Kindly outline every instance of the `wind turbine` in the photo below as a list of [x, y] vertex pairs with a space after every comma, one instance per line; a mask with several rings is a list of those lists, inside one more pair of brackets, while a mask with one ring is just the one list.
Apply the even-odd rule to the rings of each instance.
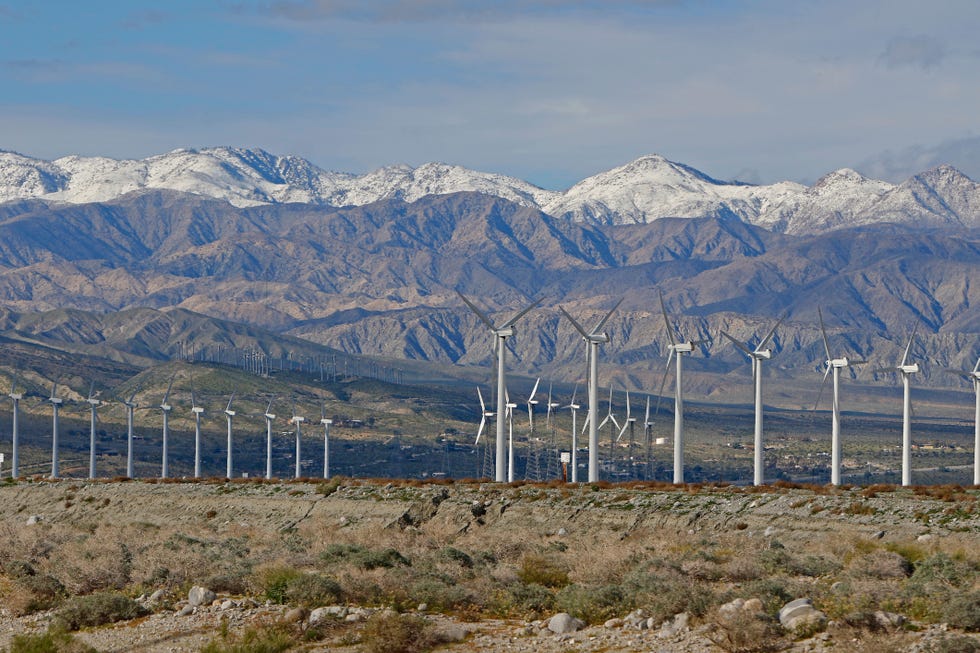
[[513, 325], [522, 317], [541, 302], [543, 298], [538, 299], [498, 327], [491, 321], [487, 315], [461, 293], [457, 293], [467, 306], [471, 309], [490, 331], [494, 339], [493, 349], [497, 356], [496, 458], [495, 480], [502, 483], [505, 479], [506, 449], [504, 432], [506, 413], [505, 397], [506, 375], [505, 365], [506, 353], [506, 339], [514, 335]]
[[650, 396], [648, 395], [646, 401], [644, 427], [644, 431], [646, 451], [646, 456], [644, 476], [644, 480], [651, 480], [653, 476], [652, 463], [652, 445], [653, 447], [652, 431], [653, 423], [650, 417]]
[[748, 345], [736, 339], [725, 331], [721, 331], [722, 335], [729, 340], [740, 350], [749, 357], [752, 365], [752, 373], [754, 384], [755, 419], [754, 430], [754, 485], [759, 486], [764, 484], [763, 429], [762, 374], [762, 361], [771, 359], [773, 351], [767, 347], [774, 335], [777, 328], [785, 318], [787, 314], [784, 314], [755, 348], [750, 349]]
[[493, 412], [488, 410], [484, 401], [481, 390], [477, 387], [478, 398], [479, 398], [481, 409], [481, 419], [474, 445], [478, 445], [486, 424], [486, 418], [495, 416]]
[[946, 371], [961, 376], [970, 380], [973, 386], [975, 393], [975, 445], [974, 468], [974, 476], [973, 485], [980, 485], [980, 358], [978, 358], [976, 365], [971, 372], [947, 369]]
[[203, 407], [197, 405], [196, 400], [196, 395], [192, 387], [192, 412], [195, 418], [195, 447], [194, 470], [194, 478], [202, 478], [201, 460], [202, 446], [202, 441], [200, 424], [201, 420], [201, 415], [204, 411]]
[[920, 371], [919, 363], [909, 363], [908, 360], [918, 324], [916, 323], [913, 328], [902, 358], [898, 366], [874, 370], [878, 372], [897, 372], [901, 375], [903, 384], [903, 418], [902, 459], [902, 486], [911, 486], [911, 415], [912, 411], [910, 389], [910, 379], [911, 375]]
[[232, 403], [235, 397], [235, 393], [233, 392], [224, 411], [227, 421], [227, 445], [226, 468], [226, 478], [232, 478], [233, 472], [233, 450], [232, 427], [232, 422], [236, 412], [231, 409]]
[[96, 478], [96, 436], [97, 408], [102, 402], [94, 396], [94, 380], [91, 382], [89, 395], [86, 401], [90, 404], [91, 413], [90, 418], [90, 445], [89, 478], [91, 480]]
[[271, 413], [271, 407], [275, 397], [273, 396], [269, 401], [264, 416], [267, 428], [267, 432], [266, 479], [272, 479], [272, 425], [276, 415]]
[[325, 405], [321, 405], [321, 418], [320, 422], [324, 427], [324, 451], [323, 474], [324, 479], [330, 479], [329, 443], [329, 429], [333, 422], [332, 419], [325, 417]]
[[851, 366], [867, 363], [863, 360], [851, 360], [844, 356], [833, 358], [830, 353], [829, 344], [821, 309], [818, 305], [818, 315], [820, 323], [822, 338], [827, 358], [825, 362], [826, 368], [815, 408], [819, 403], [828, 375], [833, 374], [833, 394], [831, 474], [831, 484], [840, 485], [840, 464], [841, 460], [840, 431], [839, 378], [840, 370]]
[[169, 474], [168, 449], [169, 433], [169, 414], [173, 407], [168, 402], [175, 377], [175, 374], [171, 379], [164, 397], [160, 406], [162, 411], [163, 421], [162, 446], [162, 465], [161, 478], [168, 478]]
[[589, 427], [589, 461], [588, 478], [589, 482], [598, 481], [598, 437], [597, 420], [594, 416], [598, 409], [598, 371], [597, 367], [598, 349], [601, 344], [611, 342], [608, 333], [602, 331], [606, 323], [613, 313], [624, 300], [620, 299], [608, 313], [588, 332], [565, 311], [563, 307], [559, 306], [560, 311], [573, 325], [587, 344], [587, 360], [589, 367], [588, 394], [589, 400], [589, 407], [587, 419]]
[[134, 401], [135, 396], [139, 389], [138, 386], [130, 396], [128, 400], [124, 402], [127, 410], [127, 478], [134, 478], [134, 462], [133, 455], [134, 433], [134, 410], [137, 405]]
[[11, 478], [14, 479], [19, 476], [19, 430], [18, 426], [19, 408], [19, 401], [23, 398], [23, 394], [16, 391], [17, 377], [15, 375], [12, 381], [11, 389], [9, 396], [13, 402], [12, 425], [12, 447], [11, 470]]
[[296, 414], [295, 404], [293, 410], [293, 415], [290, 421], [296, 425], [295, 438], [295, 478], [301, 478], [301, 425], [305, 420], [305, 418]]
[[515, 459], [513, 432], [513, 410], [517, 407], [517, 403], [512, 403], [509, 398], [509, 392], [505, 389], [505, 402], [506, 415], [508, 426], [508, 440], [507, 463], [507, 481], [512, 484], [515, 479]]
[[549, 388], [547, 404], [546, 424], [551, 433], [551, 440], [548, 460], [549, 474], [551, 471], [551, 463], [554, 462], [556, 474], [560, 470], [559, 453], [558, 454], [557, 426], [553, 412], [560, 407], [560, 403], [553, 400], [552, 387], [552, 383], [549, 381]]
[[534, 398], [540, 383], [540, 377], [538, 377], [526, 402], [529, 418], [528, 450], [525, 468], [525, 479], [541, 480], [541, 471], [540, 467], [541, 447], [539, 447], [539, 442], [535, 439], [534, 422], [534, 407], [540, 402]]
[[683, 354], [692, 354], [695, 347], [707, 342], [707, 340], [688, 341], [682, 342], [670, 321], [667, 314], [662, 291], [660, 291], [660, 302], [666, 330], [670, 344], [667, 364], [658, 396], [662, 396], [672, 357], [676, 359], [675, 390], [674, 432], [674, 461], [673, 484], [684, 484], [683, 418], [682, 369]]
[[611, 421], [610, 442], [609, 467], [611, 471], [615, 471], [616, 456], [615, 453], [615, 446], [618, 441], [616, 434], [621, 427], [613, 412], [613, 391], [612, 386], [610, 386], [608, 406], [608, 413], [596, 429], [600, 430], [606, 423]]
[[59, 442], [59, 424], [58, 420], [59, 414], [59, 409], [63, 399], [57, 397], [56, 389], [58, 384], [57, 380], [53, 383], [51, 396], [48, 400], [52, 403], [53, 409], [52, 442], [52, 457], [51, 478], [56, 479], [59, 477], [59, 462], [58, 458]]
[[634, 433], [636, 418], [631, 416], [631, 406], [629, 393], [627, 389], [626, 394], [626, 415], [624, 423], [615, 441], [618, 443], [628, 428], [629, 432], [628, 463], [628, 472], [627, 476], [628, 480], [633, 480], [634, 460], [634, 444], [635, 442]]
[[581, 406], [576, 403], [577, 389], [577, 384], [576, 384], [570, 404], [566, 407], [570, 409], [572, 418], [571, 443], [571, 463], [572, 467], [571, 482], [578, 483], [577, 460], [577, 436], [577, 412]]

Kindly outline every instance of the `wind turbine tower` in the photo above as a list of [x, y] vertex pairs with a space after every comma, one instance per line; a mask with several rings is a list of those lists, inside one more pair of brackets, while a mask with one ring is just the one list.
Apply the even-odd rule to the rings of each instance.
[[56, 480], [59, 476], [59, 420], [59, 409], [63, 399], [57, 397], [56, 389], [58, 384], [57, 379], [53, 384], [51, 396], [48, 400], [52, 403], [53, 409], [52, 442], [52, 455], [51, 478]]
[[16, 391], [17, 379], [15, 375], [9, 395], [13, 402], [12, 425], [12, 445], [11, 468], [11, 478], [14, 479], [19, 476], [19, 429], [18, 425], [19, 411], [19, 401], [23, 398], [23, 394]]
[[598, 375], [597, 362], [599, 345], [610, 342], [609, 334], [602, 331], [608, 320], [624, 299], [620, 299], [608, 313], [588, 332], [561, 307], [558, 308], [572, 324], [587, 344], [587, 358], [589, 366], [588, 394], [589, 398], [588, 420], [589, 426], [589, 457], [588, 482], [598, 481], [598, 422], [597, 418], [598, 404]]
[[763, 408], [762, 391], [762, 361], [771, 359], [773, 351], [766, 346], [771, 342], [777, 328], [785, 318], [785, 313], [755, 348], [750, 349], [748, 345], [736, 339], [725, 331], [721, 331], [722, 335], [732, 342], [735, 346], [749, 357], [752, 365], [752, 373], [754, 385], [754, 412], [755, 416], [754, 433], [754, 485], [759, 486], [764, 484]]
[[123, 402], [127, 410], [127, 478], [134, 478], [134, 460], [133, 455], [134, 433], [134, 410], [136, 406], [134, 402], [135, 395], [139, 388], [133, 391], [133, 392], [127, 401]]
[[818, 314], [826, 357], [825, 364], [826, 368], [817, 401], [819, 403], [827, 377], [832, 371], [833, 383], [832, 428], [831, 481], [832, 485], [840, 485], [841, 446], [840, 441], [840, 421], [839, 382], [840, 370], [856, 365], [863, 364], [865, 360], [851, 360], [844, 356], [837, 358], [831, 356], [827, 335], [821, 309], [818, 306]]
[[707, 340], [688, 341], [682, 342], [668, 318], [662, 291], [660, 291], [660, 302], [669, 341], [669, 353], [666, 367], [659, 394], [662, 396], [663, 390], [669, 371], [672, 356], [676, 360], [675, 387], [674, 436], [674, 460], [673, 483], [678, 484], [684, 483], [683, 421], [682, 366], [683, 355], [692, 353], [695, 347], [704, 344]]
[[629, 391], [626, 391], [626, 417], [623, 425], [616, 439], [616, 443], [618, 443], [628, 428], [629, 432], [629, 438], [627, 462], [628, 460], [627, 480], [633, 480], [634, 476], [634, 464], [635, 428], [636, 418], [631, 416], [631, 409]]
[[980, 485], [980, 359], [979, 357], [976, 364], [971, 373], [957, 370], [945, 370], [948, 372], [961, 376], [970, 380], [973, 386], [975, 394], [975, 437], [974, 474], [973, 485]]
[[571, 464], [572, 468], [571, 477], [571, 483], [578, 483], [577, 448], [577, 412], [581, 406], [576, 403], [577, 389], [577, 384], [573, 391], [573, 395], [569, 405], [565, 407], [570, 408], [572, 419], [571, 442]]
[[505, 397], [506, 401], [505, 406], [508, 425], [508, 440], [507, 463], [507, 481], [513, 483], [515, 479], [515, 458], [513, 434], [513, 410], [517, 407], [517, 403], [510, 402], [509, 395], [505, 388]]
[[195, 418], [195, 446], [194, 469], [194, 478], [202, 478], [201, 458], [202, 448], [201, 428], [200, 427], [201, 415], [204, 411], [203, 407], [197, 405], [196, 400], [196, 396], [192, 387], [192, 412]]
[[227, 421], [227, 446], [226, 469], [226, 478], [232, 478], [233, 470], [233, 450], [232, 427], [232, 422], [236, 412], [231, 409], [232, 403], [236, 394], [233, 392], [224, 411]]
[[274, 398], [274, 397], [269, 400], [264, 416], [266, 423], [267, 430], [266, 437], [267, 442], [266, 461], [266, 478], [267, 480], [272, 478], [272, 425], [277, 415], [271, 413], [271, 408]]
[[293, 412], [294, 413], [290, 421], [295, 424], [295, 478], [301, 478], [301, 424], [306, 420], [303, 416], [296, 415], [295, 406]]
[[175, 376], [172, 376], [166, 392], [160, 407], [162, 411], [163, 422], [162, 441], [162, 465], [161, 478], [169, 478], [169, 473], [168, 448], [169, 442], [169, 414], [173, 407], [168, 402]]
[[513, 326], [517, 321], [541, 302], [543, 298], [538, 299], [498, 327], [491, 321], [487, 315], [461, 293], [456, 292], [464, 302], [477, 316], [490, 331], [494, 339], [493, 349], [497, 356], [496, 454], [495, 467], [495, 480], [502, 483], [506, 477], [507, 449], [505, 439], [506, 402], [505, 397], [506, 387], [506, 339], [514, 335]]
[[908, 360], [916, 331], [917, 323], [913, 328], [902, 358], [898, 366], [876, 370], [876, 372], [898, 372], [901, 376], [903, 384], [903, 423], [902, 454], [902, 486], [911, 486], [911, 414], [912, 410], [910, 390], [910, 376], [920, 371], [919, 363], [909, 363]]
[[94, 391], [94, 381], [91, 382], [89, 395], [86, 401], [90, 404], [90, 443], [89, 480], [95, 479], [96, 475], [96, 437], [97, 409], [101, 402], [99, 399], [95, 398]]

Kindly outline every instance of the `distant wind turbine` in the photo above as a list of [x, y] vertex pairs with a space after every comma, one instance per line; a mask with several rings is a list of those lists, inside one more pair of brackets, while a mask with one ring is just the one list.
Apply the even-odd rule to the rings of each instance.
[[320, 422], [324, 427], [324, 446], [323, 469], [323, 479], [330, 479], [329, 439], [329, 427], [333, 424], [333, 420], [325, 416], [325, 405], [321, 405], [321, 418]]
[[97, 414], [97, 409], [101, 401], [95, 397], [94, 388], [94, 381], [92, 381], [90, 387], [90, 391], [86, 401], [90, 404], [90, 443], [89, 480], [95, 479], [96, 475], [96, 438]]
[[507, 449], [504, 435], [506, 415], [505, 395], [506, 377], [505, 361], [506, 357], [506, 339], [514, 335], [513, 326], [517, 321], [541, 302], [543, 298], [540, 298], [514, 315], [508, 320], [499, 326], [495, 326], [488, 316], [460, 292], [456, 292], [464, 302], [477, 316], [490, 331], [494, 339], [493, 350], [497, 356], [496, 456], [495, 480], [502, 483], [506, 477], [505, 469], [507, 457]]
[[588, 390], [589, 408], [587, 417], [589, 428], [589, 457], [588, 482], [598, 481], [598, 421], [597, 417], [598, 405], [598, 372], [597, 363], [599, 346], [611, 340], [607, 332], [602, 331], [608, 320], [624, 299], [620, 299], [606, 315], [588, 332], [562, 307], [558, 307], [562, 313], [573, 325], [587, 345], [587, 360], [589, 368]]
[[975, 394], [975, 431], [974, 454], [974, 476], [973, 485], [980, 485], [980, 358], [978, 358], [976, 365], [971, 372], [947, 369], [946, 371], [968, 379], [972, 383]]
[[833, 383], [832, 429], [831, 480], [832, 485], [840, 485], [841, 459], [840, 426], [839, 381], [840, 370], [852, 366], [867, 363], [863, 360], [851, 360], [844, 356], [833, 358], [830, 352], [829, 345], [821, 309], [818, 306], [818, 314], [823, 342], [826, 356], [825, 365], [825, 372], [815, 408], [819, 403], [828, 376], [832, 371]]
[[160, 406], [163, 418], [162, 447], [162, 465], [161, 478], [169, 478], [169, 473], [168, 449], [169, 439], [169, 414], [173, 407], [168, 402], [174, 381], [175, 376], [172, 376], [167, 390]]
[[205, 409], [196, 403], [196, 395], [192, 385], [192, 412], [195, 418], [195, 444], [194, 467], [194, 478], [202, 478], [202, 462], [201, 464], [202, 452], [201, 415]]
[[271, 407], [275, 397], [273, 396], [269, 401], [264, 416], [266, 423], [267, 431], [266, 436], [266, 479], [272, 479], [272, 425], [277, 415], [271, 413]]
[[124, 402], [127, 412], [127, 478], [134, 478], [134, 458], [133, 454], [134, 442], [134, 411], [137, 405], [134, 401], [135, 396], [139, 390], [139, 386], [136, 387], [128, 399]]
[[481, 390], [477, 386], [477, 391], [481, 409], [481, 419], [474, 445], [478, 445], [486, 424], [486, 418], [495, 416], [493, 412], [488, 410], [484, 401]]
[[53, 383], [51, 396], [48, 400], [52, 403], [53, 409], [52, 440], [52, 455], [51, 478], [56, 479], [59, 477], [59, 409], [63, 399], [57, 397], [57, 391], [58, 380]]
[[293, 415], [290, 421], [295, 424], [296, 428], [295, 433], [295, 478], [301, 478], [301, 425], [305, 420], [305, 418], [296, 414], [295, 404], [293, 410]]
[[659, 394], [662, 398], [663, 391], [670, 368], [671, 358], [676, 358], [675, 391], [674, 431], [674, 460], [673, 483], [678, 484], [684, 483], [683, 415], [682, 370], [683, 354], [691, 354], [696, 347], [707, 342], [707, 340], [688, 341], [682, 342], [670, 321], [667, 314], [662, 291], [660, 291], [660, 303], [669, 341], [669, 355]]
[[570, 409], [572, 418], [571, 441], [571, 464], [572, 468], [571, 477], [571, 483], [578, 483], [577, 449], [578, 451], [577, 438], [578, 437], [576, 420], [577, 418], [577, 412], [581, 406], [576, 402], [577, 390], [577, 385], [576, 383], [570, 403], [566, 407]]
[[911, 418], [912, 408], [910, 390], [910, 376], [920, 371], [919, 363], [909, 363], [908, 361], [918, 324], [916, 323], [913, 328], [902, 358], [897, 366], [874, 370], [878, 372], [896, 372], [900, 374], [903, 382], [903, 423], [902, 454], [902, 486], [911, 486]]
[[754, 384], [755, 419], [754, 430], [754, 486], [764, 485], [763, 405], [762, 394], [762, 361], [771, 359], [773, 351], [766, 347], [773, 338], [776, 330], [786, 317], [785, 313], [775, 324], [755, 348], [750, 349], [749, 345], [736, 339], [725, 331], [721, 331], [722, 335], [729, 340], [740, 350], [749, 357], [752, 365], [752, 373]]
[[617, 444], [620, 440], [628, 428], [629, 432], [628, 454], [627, 458], [628, 464], [627, 479], [631, 481], [634, 477], [634, 464], [635, 426], [637, 419], [631, 416], [631, 407], [629, 391], [627, 389], [626, 394], [626, 414], [624, 423], [616, 439]]
[[19, 401], [23, 398], [23, 394], [17, 392], [17, 376], [15, 375], [12, 381], [11, 389], [9, 396], [12, 400], [13, 404], [12, 423], [12, 446], [11, 469], [11, 478], [17, 478], [19, 474]]
[[235, 397], [235, 393], [233, 392], [224, 411], [227, 421], [227, 445], [226, 468], [226, 478], [232, 479], [233, 473], [233, 445], [232, 426], [233, 418], [237, 413], [231, 409], [233, 401]]

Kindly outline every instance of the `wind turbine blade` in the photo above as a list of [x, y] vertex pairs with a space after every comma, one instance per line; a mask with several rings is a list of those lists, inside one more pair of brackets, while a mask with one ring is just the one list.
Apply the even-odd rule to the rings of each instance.
[[559, 306], [560, 311], [572, 324], [575, 329], [580, 333], [583, 338], [588, 339], [588, 333], [584, 329], [563, 307]]
[[480, 402], [481, 408], [481, 412], [484, 413], [486, 412], [486, 405], [482, 396], [482, 393], [478, 385], [477, 389], [478, 397]]
[[607, 417], [610, 419], [617, 429], [621, 428], [621, 426], [618, 422], [616, 418], [613, 414], [611, 414]]
[[169, 383], [168, 388], [165, 394], [162, 404], [167, 404], [172, 388], [175, 378], [175, 374], [171, 379]]
[[486, 423], [486, 418], [485, 413], [481, 418], [481, 420], [475, 442], [475, 445], [479, 444], [480, 439], [484, 430]]
[[980, 373], [980, 358], [978, 358], [977, 362], [973, 370], [973, 374], [976, 375], [979, 371]]
[[788, 312], [784, 312], [757, 347], [756, 350], [757, 351], [763, 350], [773, 337], [776, 331], [781, 324], [786, 318], [788, 316]]
[[814, 406], [814, 410], [817, 410], [826, 384], [826, 382], [831, 370], [831, 365], [828, 364], [824, 375], [821, 384], [817, 399]]
[[732, 336], [726, 332], [722, 330], [721, 334], [735, 345], [739, 349], [751, 358], [753, 358], [753, 352], [743, 343]]
[[673, 328], [669, 320], [664, 301], [662, 290], [659, 290], [659, 298], [662, 311], [669, 340], [671, 345], [676, 345], [676, 340]]
[[232, 403], [234, 399], [235, 395], [234, 391], [230, 398], [226, 408], [226, 412], [231, 410]]
[[597, 427], [597, 430], [601, 430], [604, 426], [609, 420], [611, 416], [611, 415], [612, 414], [608, 415], [601, 421]]
[[631, 410], [630, 401], [629, 391], [626, 391], [626, 422], [628, 422], [630, 418], [631, 414]]
[[495, 328], [489, 317], [467, 298], [462, 293], [457, 290], [457, 293], [464, 302], [478, 317], [490, 330], [495, 330]]
[[583, 423], [582, 434], [584, 434], [588, 428], [590, 423], [591, 423], [593, 410], [591, 408], [587, 412], [586, 418]]
[[512, 326], [522, 317], [542, 302], [544, 298], [542, 296], [516, 314], [502, 325], [501, 328], [508, 328]]
[[574, 387], [572, 399], [570, 403], [570, 405], [574, 405], [577, 394], [577, 390], [578, 384], [577, 381]]
[[623, 425], [618, 434], [615, 441], [618, 443], [626, 431], [628, 426], [628, 421], [623, 424]]
[[646, 399], [645, 421], [644, 424], [645, 426], [650, 424], [650, 396], [648, 395]]
[[832, 359], [829, 348], [829, 343], [821, 310], [818, 305], [818, 315], [826, 357], [828, 361]]
[[668, 358], [661, 384], [658, 393], [658, 401], [657, 401], [655, 414], [659, 414], [659, 408], [662, 400], [666, 382], [670, 371], [670, 364], [675, 351], [671, 348]]
[[593, 329], [590, 333], [592, 335], [596, 335], [601, 332], [607, 322], [611, 316], [616, 310], [624, 300], [622, 297], [613, 307], [600, 321]]
[[94, 379], [93, 379], [90, 384], [90, 389], [88, 397], [89, 401], [90, 400], [94, 398]]
[[908, 343], [906, 347], [901, 361], [900, 366], [905, 366], [906, 364], [915, 335], [918, 324], [918, 322], [916, 322], [913, 327]]
[[269, 400], [265, 414], [271, 414], [271, 407], [273, 402], [275, 398], [274, 394], [273, 397]]
[[132, 393], [129, 398], [129, 400], [125, 403], [128, 405], [132, 404], [133, 400], [135, 397], [141, 386], [137, 386], [137, 387]]
[[533, 399], [538, 389], [540, 381], [540, 376], [536, 381], [528, 399], [528, 403], [530, 403]]

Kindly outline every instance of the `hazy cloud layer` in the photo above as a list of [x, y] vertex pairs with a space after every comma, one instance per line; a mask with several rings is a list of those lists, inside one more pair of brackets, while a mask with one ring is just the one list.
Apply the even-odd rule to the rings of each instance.
[[915, 174], [942, 164], [950, 164], [974, 180], [980, 180], [980, 137], [970, 137], [946, 142], [933, 146], [914, 146], [895, 151], [888, 150], [855, 166], [862, 174], [894, 182], [900, 182]]
[[945, 45], [937, 38], [920, 35], [912, 37], [897, 37], [890, 40], [881, 56], [881, 60], [890, 68], [898, 68], [904, 66], [918, 67], [924, 69], [933, 68], [941, 64], [946, 55]]

